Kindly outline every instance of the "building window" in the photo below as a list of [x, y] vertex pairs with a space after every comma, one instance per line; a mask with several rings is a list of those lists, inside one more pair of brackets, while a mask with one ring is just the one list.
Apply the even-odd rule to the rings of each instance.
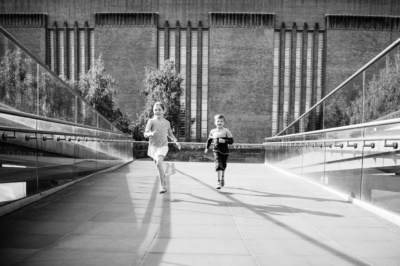
[[[166, 36], [169, 36], [168, 47], [168, 54], [169, 58], [175, 61], [176, 57], [177, 49], [179, 49], [180, 55], [179, 57], [180, 73], [184, 80], [181, 85], [184, 91], [181, 97], [180, 102], [181, 111], [180, 114], [180, 123], [179, 138], [195, 141], [201, 139], [206, 139], [208, 135], [207, 130], [208, 94], [208, 44], [209, 34], [208, 29], [202, 29], [202, 41], [201, 39], [202, 51], [201, 58], [198, 58], [198, 29], [191, 29], [191, 47], [187, 47], [188, 30], [184, 28], [180, 28], [179, 41], [178, 39], [179, 47], [176, 47], [177, 42], [176, 37], [176, 28], [168, 28], [168, 34], [164, 28], [158, 30], [158, 59], [159, 67], [161, 67], [166, 59], [165, 42]], [[190, 110], [187, 110], [188, 105], [186, 102], [187, 91], [186, 93], [187, 82], [186, 77], [188, 67], [190, 67]], [[201, 103], [198, 102], [198, 69], [201, 68]], [[186, 115], [188, 111], [190, 114], [190, 127], [186, 126]], [[188, 61], [187, 54], [187, 49], [191, 50], [191, 56]], [[186, 132], [188, 127], [191, 132]], [[198, 106], [201, 105], [200, 112]], [[200, 123], [196, 123], [199, 119]], [[200, 124], [200, 128], [196, 127]], [[190, 61], [190, 66], [187, 65]]]
[[[49, 47], [48, 51], [49, 55], [49, 66], [56, 74], [64, 76], [71, 80], [76, 80], [77, 77], [85, 73], [89, 70], [90, 66], [94, 64], [94, 29], [87, 29], [88, 36], [86, 36], [84, 28], [78, 28], [78, 40], [75, 40], [76, 37], [74, 28], [69, 28], [66, 30], [62, 28], [57, 29], [53, 28], [48, 30], [49, 32]], [[66, 52], [68, 52], [68, 60], [65, 60], [66, 56]], [[65, 42], [65, 38], [67, 38], [67, 42]]]
[[[310, 30], [306, 29], [300, 30], [286, 29], [283, 34], [281, 29], [275, 31], [274, 36], [273, 86], [272, 126], [272, 135], [275, 135], [312, 107], [317, 102], [322, 98], [322, 73], [324, 32], [317, 30]], [[317, 121], [309, 121], [301, 124], [296, 128], [296, 132], [304, 132], [309, 123], [317, 123]], [[279, 102], [283, 104], [280, 114]], [[319, 114], [319, 108], [316, 109], [316, 118]], [[318, 47], [314, 47], [315, 42]], [[280, 95], [284, 99], [279, 99]], [[313, 93], [313, 85], [315, 89]], [[315, 84], [312, 83], [315, 79]], [[291, 39], [296, 38], [296, 40]]]

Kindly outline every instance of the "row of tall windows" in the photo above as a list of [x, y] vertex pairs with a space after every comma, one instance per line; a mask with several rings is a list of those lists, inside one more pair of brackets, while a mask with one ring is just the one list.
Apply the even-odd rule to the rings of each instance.
[[[324, 39], [324, 33], [319, 31], [301, 31], [285, 30], [283, 34], [281, 29], [274, 32], [274, 51], [273, 74], [273, 95], [272, 118], [272, 135], [277, 134], [321, 99], [322, 91], [322, 70]], [[307, 125], [303, 124], [298, 128], [298, 132], [303, 132]], [[316, 118], [319, 114], [319, 109], [317, 109]], [[309, 121], [314, 124], [317, 121]]]
[[[179, 138], [188, 138], [191, 140], [196, 140], [203, 139], [208, 137], [207, 128], [208, 92], [208, 45], [209, 33], [207, 29], [203, 29], [200, 35], [198, 29], [190, 29], [191, 39], [188, 40], [187, 29], [179, 29], [180, 33], [177, 35], [176, 29], [167, 29], [167, 33], [165, 29], [159, 29], [158, 34], [158, 58], [159, 66], [163, 65], [166, 59], [174, 60], [177, 65], [179, 60], [180, 72], [184, 80], [181, 86], [184, 90], [180, 103], [181, 110], [180, 115], [181, 127], [180, 125]], [[165, 35], [169, 37], [167, 42], [169, 58], [166, 58], [166, 53], [165, 49], [166, 39]], [[187, 111], [190, 115], [190, 126], [187, 125]], [[190, 78], [188, 81], [186, 75], [190, 67]], [[187, 58], [187, 49], [190, 49], [190, 58]], [[176, 57], [178, 48], [180, 52], [180, 57]], [[190, 93], [190, 98], [187, 97], [187, 87]], [[188, 99], [190, 99], [190, 110], [188, 110]], [[199, 53], [199, 41], [201, 46], [201, 53]], [[201, 90], [201, 99], [200, 97], [199, 87]], [[176, 40], [177, 36], [179, 36], [179, 40]], [[198, 74], [201, 73], [200, 80]], [[186, 84], [189, 80], [190, 84]], [[188, 135], [187, 129], [190, 131]], [[202, 36], [200, 41], [199, 36]], [[187, 46], [189, 42], [190, 47]]]
[[[276, 134], [305, 112], [322, 97], [322, 70], [324, 39], [324, 31], [306, 29], [302, 30], [284, 29], [276, 29], [274, 33], [273, 89], [272, 124], [272, 135]], [[181, 138], [189, 140], [199, 140], [207, 138], [208, 92], [209, 30], [201, 28], [165, 28], [158, 29], [158, 63], [161, 67], [168, 58], [175, 61], [184, 80], [181, 85], [185, 92], [181, 95], [180, 129], [177, 135]], [[94, 62], [94, 30], [81, 28], [77, 28], [49, 28], [49, 56], [48, 63], [52, 70], [75, 81], [79, 76], [88, 71]], [[301, 124], [297, 131], [302, 133], [307, 125]], [[318, 117], [319, 108], [315, 116]]]
[[85, 29], [78, 29], [77, 34], [75, 33], [75, 29], [64, 29], [49, 29], [49, 60], [48, 64], [51, 69], [59, 75], [62, 75], [72, 80], [76, 80], [81, 75], [87, 72], [94, 63], [94, 30], [92, 29], [85, 31]]

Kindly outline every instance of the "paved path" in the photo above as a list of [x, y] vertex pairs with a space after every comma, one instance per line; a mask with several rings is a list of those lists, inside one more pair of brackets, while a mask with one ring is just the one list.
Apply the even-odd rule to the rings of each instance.
[[61, 191], [12, 214], [0, 219], [0, 262], [1, 266], [10, 265], [56, 266], [61, 265], [197, 265], [201, 266], [304, 265], [400, 265], [400, 229], [320, 188], [301, 179], [283, 175], [264, 165], [256, 164], [229, 164], [225, 186], [221, 191], [214, 188], [216, 183], [212, 163], [166, 163], [169, 192], [160, 196], [154, 163], [147, 161], [137, 161], [110, 173], [100, 174]]

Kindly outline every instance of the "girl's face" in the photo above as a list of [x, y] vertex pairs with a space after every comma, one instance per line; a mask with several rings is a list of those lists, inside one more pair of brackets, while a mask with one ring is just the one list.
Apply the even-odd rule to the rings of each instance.
[[162, 118], [163, 117], [165, 112], [160, 105], [155, 105], [153, 108], [154, 115], [159, 118]]
[[218, 128], [222, 128], [223, 127], [225, 123], [224, 119], [218, 118], [220, 119], [215, 120], [215, 124], [217, 127]]

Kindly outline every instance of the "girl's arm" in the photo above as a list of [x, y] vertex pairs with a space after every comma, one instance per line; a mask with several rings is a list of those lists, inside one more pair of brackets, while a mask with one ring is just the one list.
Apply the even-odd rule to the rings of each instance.
[[147, 123], [144, 134], [145, 139], [146, 138], [148, 138], [154, 135], [154, 130], [153, 132], [151, 131], [152, 123], [150, 119]]
[[174, 136], [170, 126], [168, 128], [167, 134], [170, 139], [175, 142], [177, 142], [177, 140], [175, 136]]
[[167, 132], [168, 137], [175, 142], [179, 149], [181, 149], [181, 144], [178, 142], [176, 137], [174, 136], [170, 126], [170, 124], [169, 124]]

